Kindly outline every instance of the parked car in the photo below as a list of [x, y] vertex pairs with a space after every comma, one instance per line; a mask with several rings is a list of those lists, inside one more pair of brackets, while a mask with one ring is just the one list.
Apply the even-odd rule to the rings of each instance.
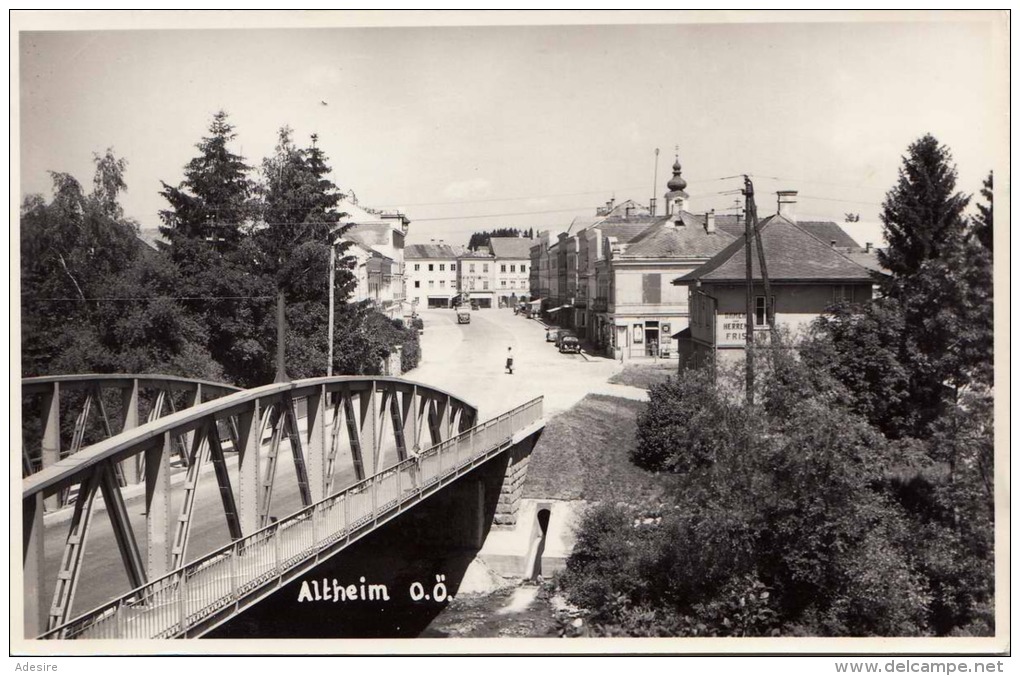
[[562, 341], [566, 338], [570, 337], [577, 338], [576, 334], [572, 331], [565, 329], [560, 329], [557, 337], [555, 341], [555, 345], [558, 349], [561, 345]]
[[470, 323], [471, 319], [471, 315], [470, 311], [462, 310], [458, 310], [457, 314], [457, 318], [458, 324], [465, 324]]
[[579, 339], [576, 336], [568, 335], [561, 338], [559, 342], [559, 353], [581, 353], [581, 347]]
[[560, 329], [556, 328], [549, 328], [546, 332], [546, 342], [557, 342]]

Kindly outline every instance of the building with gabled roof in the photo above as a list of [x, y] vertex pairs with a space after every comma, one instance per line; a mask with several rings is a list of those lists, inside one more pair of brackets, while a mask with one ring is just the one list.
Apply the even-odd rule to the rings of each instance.
[[407, 265], [408, 296], [413, 307], [419, 309], [441, 307], [450, 307], [459, 293], [459, 260], [466, 252], [465, 248], [442, 243], [433, 242], [428, 244], [418, 244], [408, 245], [405, 250], [405, 257]]
[[766, 300], [757, 243], [752, 241], [749, 248], [744, 237], [738, 237], [718, 253], [696, 269], [673, 280], [673, 285], [686, 287], [689, 295], [690, 321], [689, 330], [677, 333], [682, 363], [694, 366], [743, 357], [746, 344], [746, 257], [751, 256], [754, 318], [752, 330], [756, 341], [768, 336], [767, 302], [771, 304], [777, 326], [795, 336], [834, 303], [843, 300], [860, 303], [872, 299], [873, 273], [849, 258], [847, 254], [821, 239], [808, 228], [801, 227], [793, 213], [784, 207], [783, 196], [780, 192], [779, 212], [761, 221], [758, 225], [772, 297]]
[[351, 242], [350, 252], [358, 262], [356, 272], [359, 282], [352, 295], [352, 301], [371, 300], [378, 310], [392, 317], [399, 317], [409, 312], [410, 308], [406, 298], [405, 261], [404, 253], [406, 236], [409, 230], [410, 220], [402, 212], [376, 210], [360, 205], [355, 198], [343, 198], [338, 205], [338, 210], [343, 214], [339, 222], [349, 227], [340, 237], [340, 241]]
[[676, 160], [665, 197], [666, 213], [657, 215], [651, 209], [628, 200], [615, 207], [611, 201], [600, 213], [602, 217], [576, 236], [578, 244], [578, 296], [574, 300], [574, 326], [580, 335], [587, 337], [601, 349], [619, 359], [668, 356], [676, 354], [671, 335], [687, 325], [687, 290], [673, 287], [670, 281], [702, 264], [732, 241], [732, 235], [717, 229], [715, 213], [697, 215], [685, 210], [688, 198], [680, 164]]
[[514, 307], [519, 301], [530, 299], [530, 251], [534, 242], [530, 239], [518, 237], [490, 237], [489, 248], [494, 259], [492, 283], [496, 293], [499, 305], [506, 307]]

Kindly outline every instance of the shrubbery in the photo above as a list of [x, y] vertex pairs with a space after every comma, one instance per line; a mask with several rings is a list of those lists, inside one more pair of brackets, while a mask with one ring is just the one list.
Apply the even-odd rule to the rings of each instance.
[[[779, 352], [761, 370], [760, 405], [749, 408], [722, 393], [706, 372], [696, 372], [652, 388], [633, 457], [637, 463], [672, 475], [671, 489], [660, 505], [604, 505], [591, 509], [579, 526], [577, 543], [560, 582], [570, 601], [588, 611], [588, 633], [595, 635], [765, 636], [769, 635], [878, 636], [989, 632], [987, 605], [991, 597], [991, 531], [980, 493], [966, 499], [948, 494], [949, 486], [934, 474], [903, 473], [904, 442], [888, 442], [867, 420], [847, 407], [842, 387]], [[953, 525], [951, 503], [968, 522]], [[913, 477], [910, 489], [901, 484], [903, 476]], [[913, 445], [922, 458], [927, 445]]]

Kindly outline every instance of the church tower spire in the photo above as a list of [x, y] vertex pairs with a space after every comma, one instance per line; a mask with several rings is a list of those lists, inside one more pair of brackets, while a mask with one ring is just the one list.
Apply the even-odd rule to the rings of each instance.
[[675, 220], [679, 219], [682, 212], [686, 207], [686, 201], [690, 196], [684, 191], [687, 186], [687, 181], [681, 176], [682, 169], [679, 159], [678, 145], [676, 151], [676, 158], [672, 168], [674, 174], [667, 184], [668, 191], [665, 196], [667, 215], [675, 217]]

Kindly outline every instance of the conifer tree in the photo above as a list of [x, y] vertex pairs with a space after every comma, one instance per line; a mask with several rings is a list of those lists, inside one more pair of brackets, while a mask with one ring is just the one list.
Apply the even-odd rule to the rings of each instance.
[[164, 225], [160, 230], [170, 243], [175, 259], [180, 260], [191, 256], [191, 248], [183, 244], [187, 240], [209, 242], [218, 250], [231, 250], [237, 246], [241, 238], [243, 224], [249, 220], [253, 185], [248, 176], [250, 168], [244, 163], [244, 158], [230, 151], [227, 145], [237, 137], [233, 126], [228, 121], [228, 114], [222, 110], [215, 114], [209, 129], [209, 135], [196, 144], [200, 154], [185, 165], [185, 179], [176, 188], [164, 182], [161, 193], [170, 204], [170, 208], [159, 212]]

